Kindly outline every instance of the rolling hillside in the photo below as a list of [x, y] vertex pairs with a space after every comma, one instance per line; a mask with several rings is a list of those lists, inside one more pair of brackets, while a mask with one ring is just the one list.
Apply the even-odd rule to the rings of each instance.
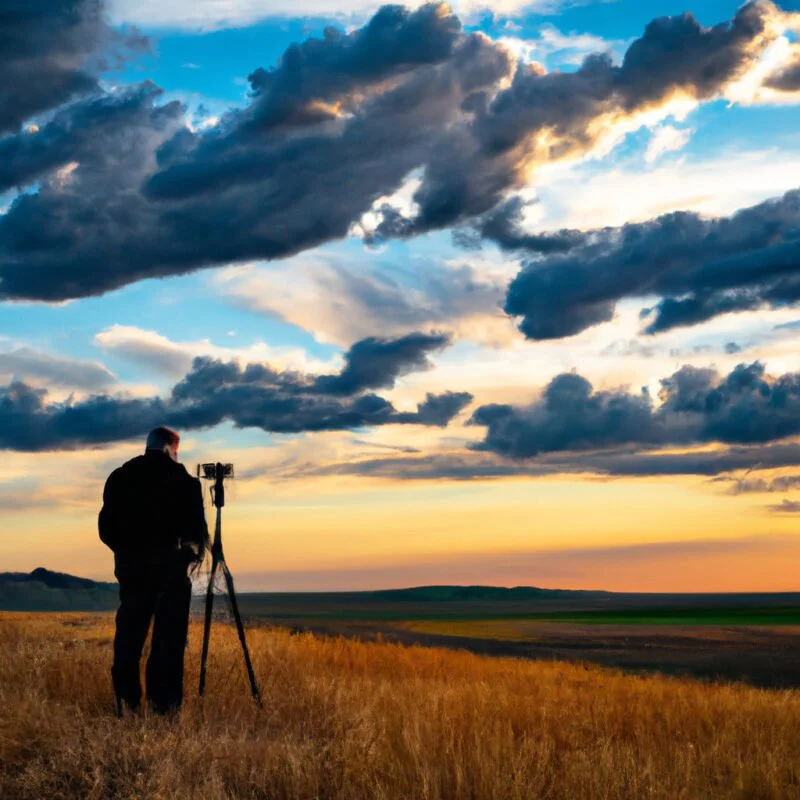
[[40, 567], [29, 573], [16, 573], [12, 572], [0, 573], [0, 610], [11, 611], [107, 611], [116, 609], [118, 602], [118, 588], [116, 583], [97, 582], [92, 580], [53, 571]]

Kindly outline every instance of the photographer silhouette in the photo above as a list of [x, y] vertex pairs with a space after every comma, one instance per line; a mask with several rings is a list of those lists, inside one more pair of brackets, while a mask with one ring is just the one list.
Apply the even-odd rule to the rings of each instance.
[[117, 613], [112, 676], [119, 715], [125, 707], [136, 711], [140, 706], [142, 694], [139, 671], [142, 652], [151, 621], [153, 625], [151, 650], [146, 669], [146, 689], [149, 706], [158, 714], [179, 710], [183, 696], [183, 666], [191, 597], [190, 567], [202, 563], [209, 541], [200, 483], [177, 461], [180, 436], [169, 428], [158, 427], [148, 435], [145, 453], [132, 459], [111, 473], [106, 483], [98, 522], [100, 539], [114, 552], [116, 574], [120, 589], [120, 605]]

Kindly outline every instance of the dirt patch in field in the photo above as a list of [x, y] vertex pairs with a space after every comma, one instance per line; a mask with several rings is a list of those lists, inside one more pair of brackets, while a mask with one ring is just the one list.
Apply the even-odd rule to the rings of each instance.
[[[636, 672], [658, 672], [669, 675], [688, 675], [705, 679], [746, 682], [758, 686], [772, 688], [800, 687], [800, 627], [619, 625], [596, 625], [569, 623], [524, 621], [519, 623], [481, 621], [469, 636], [461, 634], [464, 623], [415, 623], [383, 624], [330, 622], [309, 624], [303, 628], [319, 634], [340, 635], [371, 641], [378, 639], [402, 643], [465, 650], [479, 654], [596, 664]], [[493, 635], [492, 627], [497, 626], [497, 636]]]

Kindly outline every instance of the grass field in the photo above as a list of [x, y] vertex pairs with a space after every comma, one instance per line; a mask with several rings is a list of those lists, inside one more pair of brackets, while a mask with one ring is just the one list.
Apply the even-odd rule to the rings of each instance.
[[[4, 798], [299, 798], [474, 798], [588, 798], [741, 798], [800, 798], [800, 694], [794, 691], [767, 691], [740, 685], [708, 685], [689, 680], [632, 676], [585, 666], [476, 656], [468, 653], [299, 635], [261, 626], [249, 633], [265, 700], [264, 711], [257, 710], [248, 694], [233, 632], [224, 625], [214, 629], [208, 695], [202, 702], [189, 690], [183, 714], [173, 721], [146, 716], [116, 720], [108, 674], [113, 620], [109, 615], [4, 615], [0, 617], [0, 796]], [[187, 656], [187, 687], [196, 686], [199, 630], [192, 628]]]
[[765, 688], [800, 688], [800, 594], [634, 594], [473, 586], [432, 586], [400, 590], [354, 593], [243, 594], [240, 599], [243, 613], [254, 621], [336, 636], [341, 635], [370, 642], [380, 636], [387, 641], [469, 651], [479, 654], [595, 664], [635, 672], [655, 672], [713, 680], [740, 680]]
[[354, 622], [394, 623], [412, 621], [454, 621], [473, 622], [490, 620], [555, 621], [595, 624], [682, 625], [800, 625], [800, 594], [640, 594], [547, 590], [524, 587], [515, 588], [442, 586], [390, 591], [350, 593], [252, 593], [240, 595], [242, 611], [246, 616], [288, 624]]
[[[792, 626], [800, 625], [800, 607], [752, 608], [715, 609], [659, 609], [553, 613], [488, 617], [477, 619], [447, 619], [433, 620], [426, 624], [443, 632], [450, 630], [460, 630], [464, 627], [472, 626], [477, 628], [491, 620], [511, 629], [525, 622], [568, 622], [592, 625], [677, 625], [718, 626], [769, 625]], [[423, 629], [426, 623], [420, 623], [418, 628]]]

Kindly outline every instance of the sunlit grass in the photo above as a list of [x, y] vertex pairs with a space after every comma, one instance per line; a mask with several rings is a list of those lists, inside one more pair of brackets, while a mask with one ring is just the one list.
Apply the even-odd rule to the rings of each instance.
[[486, 639], [497, 641], [524, 641], [531, 642], [539, 640], [542, 627], [547, 622], [511, 618], [494, 620], [431, 620], [413, 621], [395, 624], [397, 628], [418, 633]]
[[249, 696], [234, 631], [222, 625], [214, 629], [207, 698], [196, 698], [199, 629], [193, 627], [187, 662], [187, 702], [179, 720], [148, 717], [114, 719], [109, 673], [112, 618], [106, 615], [0, 615], [0, 798], [345, 798], [359, 800], [370, 798], [668, 798], [800, 798], [800, 695], [791, 691], [766, 691], [739, 685], [706, 685], [688, 680], [630, 676], [583, 666], [481, 657], [465, 653], [319, 638], [266, 628], [250, 630], [250, 640], [266, 706], [259, 712]]

